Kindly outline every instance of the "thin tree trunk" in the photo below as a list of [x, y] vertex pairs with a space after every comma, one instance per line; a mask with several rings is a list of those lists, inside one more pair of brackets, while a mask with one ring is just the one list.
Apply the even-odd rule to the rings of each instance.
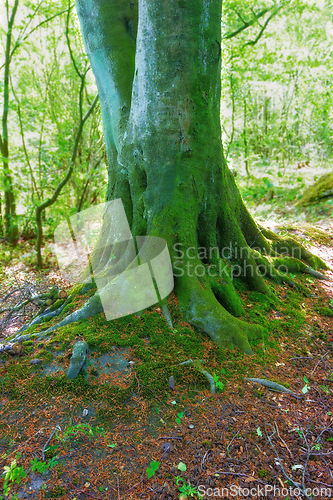
[[4, 203], [5, 207], [4, 217], [5, 219], [5, 234], [9, 241], [14, 242], [18, 236], [18, 230], [16, 218], [16, 208], [13, 181], [9, 161], [9, 146], [8, 125], [9, 103], [9, 80], [10, 74], [11, 52], [12, 29], [14, 24], [15, 18], [17, 11], [19, 0], [15, 0], [10, 17], [9, 16], [9, 7], [8, 0], [6, 0], [6, 6], [8, 22], [5, 52], [4, 79], [3, 99], [4, 99], [2, 118], [2, 136], [0, 136], [0, 148], [2, 156], [3, 166]]

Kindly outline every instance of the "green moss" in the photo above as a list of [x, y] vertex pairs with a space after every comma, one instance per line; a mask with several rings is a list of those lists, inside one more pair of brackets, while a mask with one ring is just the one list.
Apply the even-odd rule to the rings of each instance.
[[331, 197], [333, 196], [333, 173], [328, 173], [319, 178], [313, 185], [306, 189], [301, 198], [297, 203], [298, 206], [304, 206], [309, 205], [316, 202], [321, 199]]
[[48, 490], [45, 493], [45, 498], [59, 498], [63, 496], [66, 492], [65, 488], [64, 488], [61, 486], [56, 486], [55, 488]]
[[273, 378], [272, 381], [279, 384], [280, 385], [284, 386], [286, 388], [290, 389], [290, 384], [286, 382], [282, 382], [278, 379]]
[[316, 311], [320, 314], [324, 316], [333, 317], [333, 309], [331, 307], [327, 306], [322, 306], [324, 307], [317, 306], [316, 309]]
[[257, 472], [259, 478], [263, 478], [269, 475], [269, 472], [267, 470], [263, 469], [259, 469]]

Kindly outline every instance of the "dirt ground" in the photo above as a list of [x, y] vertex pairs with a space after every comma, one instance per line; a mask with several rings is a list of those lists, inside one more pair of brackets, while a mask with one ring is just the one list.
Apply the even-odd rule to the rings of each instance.
[[[123, 402], [123, 412], [101, 423], [97, 415], [99, 407], [106, 402], [91, 401], [88, 406], [81, 394], [71, 395], [53, 390], [52, 380], [47, 391], [29, 393], [23, 384], [7, 390], [4, 384], [9, 364], [19, 365], [24, 357], [0, 354], [0, 381], [2, 385], [0, 427], [0, 442], [1, 468], [8, 467], [17, 456], [17, 468], [22, 467], [27, 475], [16, 482], [10, 481], [9, 499], [22, 498], [32, 499], [59, 498], [66, 500], [100, 499], [135, 500], [168, 500], [192, 498], [258, 498], [273, 499], [328, 498], [333, 496], [332, 458], [333, 426], [333, 315], [318, 313], [319, 304], [333, 304], [333, 271], [325, 271], [330, 281], [312, 281], [311, 296], [305, 297], [301, 306], [306, 312], [306, 321], [300, 332], [285, 332], [279, 339], [280, 347], [275, 357], [267, 356], [267, 362], [258, 363], [244, 357], [227, 360], [236, 372], [239, 363], [248, 363], [246, 377], [276, 381], [288, 387], [294, 394], [271, 391], [263, 385], [235, 376], [218, 394], [212, 395], [208, 388], [195, 391], [176, 381], [174, 390], [169, 389], [164, 398], [141, 384], [133, 366], [131, 374], [134, 389], [131, 398]], [[314, 250], [333, 267], [333, 246], [318, 244]], [[22, 317], [8, 323], [6, 334], [14, 332], [27, 318]], [[38, 283], [42, 289], [58, 279], [56, 275], [48, 273]], [[287, 300], [288, 286], [279, 286], [277, 292], [282, 300]], [[32, 470], [31, 460], [49, 465], [45, 470]], [[280, 314], [271, 310], [269, 320], [283, 319]], [[115, 400], [110, 400], [107, 405], [120, 404]], [[295, 338], [301, 341], [302, 348], [296, 343]], [[2, 493], [4, 475], [0, 487]]]

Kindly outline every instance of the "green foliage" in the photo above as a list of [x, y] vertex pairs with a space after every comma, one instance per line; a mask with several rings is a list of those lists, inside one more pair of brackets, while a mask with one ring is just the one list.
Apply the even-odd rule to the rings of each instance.
[[221, 382], [220, 377], [214, 373], [213, 376], [213, 381], [214, 379], [216, 389], [223, 392], [224, 386], [223, 382]]
[[[333, 152], [331, 138], [333, 129], [332, 112], [332, 77], [332, 61], [329, 56], [331, 48], [331, 34], [327, 27], [330, 19], [330, 4], [320, 5], [314, 0], [291, 2], [287, 0], [278, 4], [283, 8], [274, 11], [274, 3], [263, 0], [253, 2], [233, 0], [227, 0], [223, 2], [224, 62], [224, 72], [222, 80], [222, 96], [225, 111], [222, 115], [223, 138], [227, 155], [232, 162], [241, 163], [251, 162], [254, 167], [257, 160], [276, 161], [284, 168], [287, 161], [291, 162], [307, 161], [311, 158], [330, 158]], [[237, 33], [236, 37], [228, 38], [232, 32]], [[265, 14], [256, 20], [254, 16], [260, 16], [266, 10]], [[244, 30], [240, 29], [247, 23], [249, 26]], [[299, 183], [304, 181], [299, 176]]]
[[3, 474], [4, 478], [3, 487], [3, 492], [5, 496], [8, 496], [10, 491], [10, 483], [14, 483], [19, 484], [24, 477], [26, 477], [26, 473], [23, 467], [17, 464], [17, 460], [20, 456], [20, 454], [17, 454], [15, 459], [12, 460], [10, 466], [4, 466], [4, 470]]
[[33, 472], [37, 471], [38, 473], [43, 474], [49, 469], [51, 469], [58, 464], [58, 463], [54, 457], [47, 462], [40, 461], [35, 457], [30, 463]]
[[93, 437], [99, 434], [103, 434], [105, 432], [104, 429], [97, 427], [94, 428], [87, 423], [80, 423], [73, 426], [72, 423], [72, 419], [71, 419], [68, 427], [64, 429], [62, 435], [59, 435], [56, 431], [56, 438], [63, 442], [67, 441], [72, 437], [77, 438], [80, 433], [81, 433], [89, 437], [89, 441]]
[[180, 476], [176, 476], [175, 479], [176, 485], [178, 486], [178, 490], [181, 495], [181, 497], [189, 498], [190, 497], [196, 497], [200, 499], [204, 497], [198, 492], [197, 488], [192, 486], [190, 482], [186, 483], [182, 477]]
[[177, 415], [175, 419], [176, 422], [179, 426], [181, 423], [181, 421], [184, 416], [184, 412], [181, 412], [177, 413]]
[[[19, 3], [19, 12], [14, 21], [10, 51], [10, 77], [12, 81], [12, 91], [9, 96], [9, 117], [10, 121], [9, 136], [10, 152], [14, 162], [10, 159], [8, 172], [15, 180], [12, 191], [18, 199], [18, 209], [21, 228], [24, 235], [30, 238], [34, 236], [34, 206], [52, 195], [56, 186], [64, 176], [70, 164], [73, 151], [75, 133], [78, 128], [80, 115], [79, 100], [81, 82], [77, 71], [85, 74], [83, 85], [82, 104], [85, 112], [97, 91], [84, 48], [75, 9], [70, 10], [68, 32], [73, 59], [71, 59], [69, 50], [63, 46], [67, 39], [63, 33], [66, 16], [67, 2], [55, 3], [49, 0], [43, 1], [38, 7], [26, 0]], [[83, 208], [92, 202], [100, 200], [99, 183], [104, 182], [105, 176], [102, 172], [104, 152], [100, 112], [98, 107], [83, 131], [72, 181], [66, 188], [66, 192], [59, 203], [53, 208], [52, 213], [47, 213], [43, 222], [47, 235], [52, 233], [60, 218], [71, 215], [71, 211]], [[0, 39], [2, 48], [6, 43], [7, 26], [6, 15], [0, 17]], [[0, 188], [3, 189], [3, 179], [0, 175]], [[0, 111], [3, 104], [1, 97], [0, 102]], [[13, 72], [16, 78], [11, 78]]]
[[154, 476], [157, 470], [159, 469], [160, 463], [159, 461], [151, 461], [149, 466], [146, 470], [147, 475], [149, 479]]
[[302, 389], [302, 393], [305, 394], [308, 392], [309, 388], [309, 382], [306, 376], [304, 376], [303, 379], [305, 383], [305, 384]]

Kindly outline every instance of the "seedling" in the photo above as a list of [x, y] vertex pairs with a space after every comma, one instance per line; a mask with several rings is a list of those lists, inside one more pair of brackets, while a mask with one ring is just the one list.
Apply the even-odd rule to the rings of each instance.
[[111, 443], [107, 445], [107, 447], [114, 448], [118, 447], [117, 446], [117, 444], [113, 443]]
[[214, 373], [213, 376], [213, 381], [214, 379], [216, 389], [221, 390], [219, 391], [223, 391], [224, 387], [224, 385], [220, 380], [219, 376]]
[[262, 432], [259, 426], [256, 430], [258, 436], [261, 437], [262, 437]]
[[308, 392], [309, 386], [308, 387], [309, 382], [306, 376], [304, 376], [303, 379], [305, 383], [305, 385], [302, 389], [302, 393], [305, 394]]
[[329, 386], [319, 385], [319, 386], [323, 391], [324, 392], [329, 395], [330, 393], [330, 391]]
[[178, 425], [179, 425], [181, 424], [181, 420], [184, 416], [184, 412], [179, 412], [181, 413], [177, 413], [177, 416], [175, 420]]
[[39, 461], [36, 457], [30, 462], [33, 473], [35, 471], [36, 471], [41, 474], [44, 474], [48, 469], [52, 469], [54, 466], [58, 464], [58, 463], [54, 457], [47, 462]]
[[159, 461], [151, 461], [149, 466], [146, 470], [147, 475], [149, 479], [154, 476], [156, 471], [159, 469], [160, 463]]
[[[180, 476], [176, 476], [175, 480], [178, 487], [179, 493], [181, 494], [180, 498], [187, 498], [196, 496], [200, 499], [203, 499], [203, 496], [198, 492], [197, 488], [192, 486], [190, 482], [186, 483], [184, 481]], [[179, 485], [181, 481], [183, 483], [180, 487]]]
[[46, 462], [39, 461], [36, 457], [31, 461], [31, 467], [33, 472], [37, 471], [38, 473], [43, 474], [45, 473], [48, 468], [48, 466]]
[[56, 438], [64, 442], [68, 440], [69, 438], [73, 436], [77, 437], [77, 434], [80, 432], [85, 434], [89, 437], [89, 441], [94, 435], [98, 434], [102, 434], [105, 432], [104, 429], [97, 427], [95, 428], [86, 423], [80, 423], [74, 426], [72, 426], [72, 419], [70, 419], [70, 423], [67, 429], [64, 430], [63, 435], [61, 438], [56, 432]]
[[296, 431], [301, 438], [303, 439], [303, 434], [301, 430], [300, 429], [296, 429]]
[[[19, 484], [24, 477], [26, 477], [26, 473], [22, 466], [17, 466], [17, 458], [19, 458], [20, 454], [18, 454], [15, 459], [11, 462], [10, 466], [4, 466], [4, 469], [3, 476], [4, 474], [3, 492], [5, 496], [8, 496], [10, 491], [9, 483], [15, 483]], [[13, 496], [17, 499], [17, 494]]]

